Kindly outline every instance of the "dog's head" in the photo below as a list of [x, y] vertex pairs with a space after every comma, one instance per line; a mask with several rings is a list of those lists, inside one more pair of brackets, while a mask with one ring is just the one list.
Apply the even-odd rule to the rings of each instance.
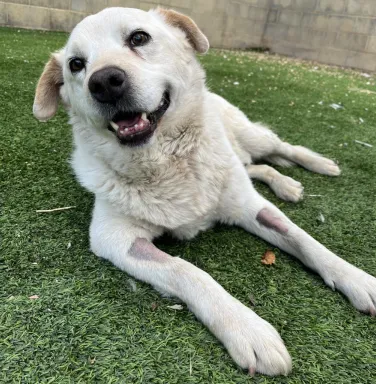
[[46, 65], [37, 86], [33, 110], [35, 116], [42, 121], [46, 121], [56, 113], [60, 98], [68, 109], [72, 117], [100, 132], [111, 130], [121, 144], [138, 145], [144, 143], [152, 136], [163, 116], [186, 101], [182, 94], [192, 92], [192, 88], [203, 85], [203, 76], [195, 59], [195, 52], [205, 53], [209, 47], [208, 40], [191, 19], [174, 11], [159, 9], [147, 12], [135, 9], [119, 8], [108, 8], [95, 15], [89, 16], [75, 27], [65, 47], [53, 55]]

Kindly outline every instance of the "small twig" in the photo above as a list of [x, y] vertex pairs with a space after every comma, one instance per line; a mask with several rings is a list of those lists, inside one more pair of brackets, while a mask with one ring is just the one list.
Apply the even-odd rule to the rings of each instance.
[[356, 140], [355, 139], [355, 143], [360, 144], [367, 147], [372, 148], [373, 148], [373, 144], [372, 146], [371, 144]]
[[311, 194], [312, 195], [307, 195], [305, 196], [312, 197], [323, 197], [323, 195]]
[[374, 91], [373, 91], [366, 89], [353, 88], [349, 88], [350, 91], [352, 91], [368, 94], [368, 95], [372, 94], [376, 94], [376, 92]]
[[36, 210], [36, 213], [47, 213], [61, 211], [72, 209], [77, 207], [75, 206], [70, 206], [68, 207], [64, 207], [58, 208], [47, 210]]

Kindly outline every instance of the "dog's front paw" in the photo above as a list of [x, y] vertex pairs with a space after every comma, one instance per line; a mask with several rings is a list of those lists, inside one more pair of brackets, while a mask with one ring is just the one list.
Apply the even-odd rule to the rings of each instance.
[[348, 297], [349, 301], [360, 311], [369, 314], [374, 317], [376, 316], [376, 278], [359, 269], [343, 260], [342, 259], [330, 274], [329, 276], [324, 277], [324, 281], [333, 289], [341, 292]]
[[232, 307], [230, 313], [225, 314], [225, 318], [217, 335], [221, 340], [235, 362], [241, 367], [246, 370], [252, 375], [256, 372], [272, 376], [281, 375], [287, 375], [291, 370], [292, 365], [291, 358], [280, 336], [273, 326], [268, 323], [242, 304], [240, 303]]

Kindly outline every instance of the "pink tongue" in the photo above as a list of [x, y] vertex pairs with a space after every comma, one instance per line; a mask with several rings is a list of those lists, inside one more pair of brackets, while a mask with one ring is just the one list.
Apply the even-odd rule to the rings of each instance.
[[115, 121], [113, 122], [119, 126], [119, 129], [123, 129], [127, 128], [132, 127], [140, 122], [141, 118], [141, 114], [139, 114], [124, 120]]

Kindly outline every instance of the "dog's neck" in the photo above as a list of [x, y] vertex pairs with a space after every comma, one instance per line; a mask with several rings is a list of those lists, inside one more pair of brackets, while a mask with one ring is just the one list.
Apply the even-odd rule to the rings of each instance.
[[171, 114], [167, 115], [161, 122], [156, 136], [162, 152], [166, 155], [171, 155], [179, 157], [187, 156], [193, 150], [198, 147], [204, 128], [204, 115], [203, 111], [204, 97], [205, 92], [188, 93], [186, 97], [181, 97], [178, 103], [174, 104], [174, 109]]

